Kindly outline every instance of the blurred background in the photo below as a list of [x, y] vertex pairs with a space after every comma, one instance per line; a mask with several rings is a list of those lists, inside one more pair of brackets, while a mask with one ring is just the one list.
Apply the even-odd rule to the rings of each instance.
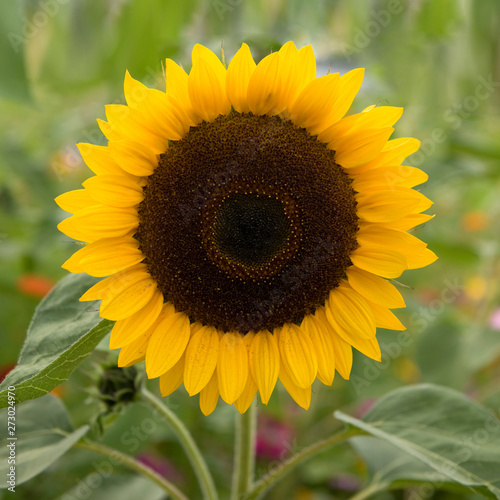
[[[256, 61], [291, 39], [299, 46], [312, 44], [319, 63], [318, 74], [366, 67], [365, 81], [351, 111], [357, 112], [374, 103], [405, 107], [393, 138], [411, 135], [422, 140], [422, 149], [406, 161], [430, 174], [421, 191], [434, 201], [435, 219], [415, 231], [440, 258], [426, 270], [407, 271], [400, 280], [408, 308], [396, 313], [408, 328], [409, 336], [381, 331], [379, 335], [384, 355], [380, 364], [356, 355], [350, 383], [337, 376], [331, 389], [316, 384], [311, 411], [303, 412], [287, 396], [276, 391], [268, 407], [261, 407], [258, 447], [260, 473], [339, 426], [330, 415], [336, 408], [360, 417], [381, 394], [410, 383], [431, 382], [457, 388], [500, 415], [500, 266], [499, 243], [500, 195], [500, 5], [498, 0], [318, 0], [312, 3], [295, 0], [19, 0], [3, 3], [0, 21], [0, 284], [1, 371], [5, 373], [15, 363], [36, 304], [66, 272], [59, 267], [78, 247], [55, 229], [65, 215], [52, 200], [65, 191], [77, 188], [91, 174], [79, 156], [75, 142], [105, 143], [94, 119], [104, 117], [104, 104], [124, 102], [122, 88], [125, 69], [149, 86], [163, 89], [161, 60], [169, 56], [189, 70], [191, 48], [198, 41], [220, 54], [222, 45], [228, 62], [243, 42], [248, 43]], [[146, 483], [136, 481], [125, 469], [119, 470], [100, 487], [85, 493], [84, 480], [95, 457], [74, 450], [64, 462], [18, 489], [19, 498], [77, 498], [108, 499], [163, 498]], [[265, 498], [347, 498], [362, 485], [367, 471], [356, 453], [347, 446], [323, 454], [312, 460]], [[135, 406], [118, 417], [105, 433], [105, 442], [137, 456], [191, 492], [189, 498], [197, 498], [198, 493], [183, 452], [168, 429], [161, 424], [133, 446], [124, 437], [134, 423], [147, 421], [148, 409]], [[190, 428], [207, 456], [221, 491], [228, 490], [231, 466], [233, 409], [221, 404], [209, 418], [202, 417], [196, 399], [178, 391], [168, 401]], [[114, 355], [98, 350], [58, 392], [78, 425], [92, 418], [100, 407], [89, 395], [101, 362], [112, 362]], [[437, 490], [431, 498], [460, 498]], [[394, 492], [377, 498], [404, 498], [405, 492]]]

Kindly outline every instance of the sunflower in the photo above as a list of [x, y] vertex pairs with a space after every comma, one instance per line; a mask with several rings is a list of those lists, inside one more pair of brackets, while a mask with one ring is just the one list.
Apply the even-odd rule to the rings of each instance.
[[62, 266], [69, 271], [104, 278], [84, 294], [80, 300], [101, 300], [100, 316], [116, 322], [111, 332], [110, 349], [120, 348], [119, 365], [126, 367], [144, 360], [148, 378], [159, 378], [160, 391], [166, 397], [183, 384], [189, 395], [198, 395], [203, 414], [213, 412], [220, 398], [245, 413], [259, 391], [261, 402], [267, 405], [278, 379], [301, 408], [309, 408], [314, 379], [331, 386], [336, 371], [347, 380], [352, 366], [352, 347], [375, 360], [382, 359], [375, 328], [405, 329], [390, 309], [406, 307], [402, 296], [390, 280], [399, 277], [404, 270], [424, 267], [437, 257], [408, 230], [432, 218], [423, 213], [433, 202], [411, 188], [428, 180], [425, 172], [402, 164], [403, 159], [417, 150], [420, 142], [413, 138], [389, 139], [403, 109], [389, 106], [373, 106], [345, 117], [361, 85], [364, 69], [355, 69], [343, 75], [333, 73], [317, 78], [315, 57], [309, 45], [298, 50], [291, 41], [256, 64], [244, 43], [226, 68], [215, 54], [199, 44], [192, 51], [192, 68], [189, 74], [169, 58], [165, 62], [166, 92], [146, 87], [126, 73], [124, 88], [127, 105], [106, 105], [106, 121], [97, 121], [109, 145], [78, 144], [81, 155], [95, 175], [84, 182], [82, 188], [57, 197], [58, 206], [73, 214], [57, 226], [67, 236], [86, 243]]

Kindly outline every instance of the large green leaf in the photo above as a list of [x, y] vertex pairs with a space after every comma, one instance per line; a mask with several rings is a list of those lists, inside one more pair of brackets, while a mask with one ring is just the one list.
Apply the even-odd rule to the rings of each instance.
[[339, 412], [334, 413], [337, 418], [393, 445], [453, 481], [469, 487], [479, 493], [490, 498], [500, 498], [500, 422], [485, 408], [467, 398], [459, 392], [447, 388], [425, 384], [396, 390], [379, 400], [371, 410], [360, 420]]
[[[377, 438], [366, 436], [351, 437], [350, 443], [363, 458], [367, 466], [371, 478], [365, 489], [369, 489], [373, 493], [390, 489], [395, 489], [407, 486], [414, 483], [420, 483], [421, 497], [425, 497], [424, 492], [434, 491], [440, 489], [454, 489], [461, 488], [465, 492], [471, 492], [468, 488], [454, 483], [447, 477], [432, 468], [423, 462], [404, 452], [400, 449]], [[418, 492], [419, 486], [415, 486]]]
[[96, 279], [82, 274], [65, 276], [38, 307], [27, 332], [27, 337], [19, 358], [18, 364], [8, 375], [0, 387], [0, 408], [7, 407], [7, 388], [13, 385], [16, 389], [16, 399], [17, 403], [45, 395], [68, 378], [76, 368], [94, 349], [99, 342], [109, 331], [113, 323], [99, 317], [98, 302], [79, 302], [79, 297], [96, 282]]
[[[30, 401], [15, 407], [15, 441], [11, 440], [9, 435], [0, 441], [0, 473], [4, 479], [9, 472], [11, 466], [15, 467], [15, 484], [19, 485], [35, 476], [46, 469], [51, 465], [85, 435], [89, 428], [87, 425], [74, 430], [71, 424], [66, 410], [60, 400], [50, 394], [34, 401]], [[6, 428], [8, 409], [2, 409], [0, 413], [0, 420]], [[10, 485], [3, 480], [0, 487], [6, 488]], [[10, 457], [15, 457], [15, 463], [8, 463]], [[12, 454], [10, 449], [8, 445], [12, 445]]]

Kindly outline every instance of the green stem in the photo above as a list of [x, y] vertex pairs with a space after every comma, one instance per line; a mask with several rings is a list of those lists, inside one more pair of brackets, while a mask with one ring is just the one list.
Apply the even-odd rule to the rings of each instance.
[[235, 446], [234, 463], [231, 500], [240, 500], [249, 491], [253, 484], [255, 464], [255, 444], [257, 410], [257, 405], [252, 404], [244, 414], [236, 413]]
[[177, 416], [158, 398], [144, 387], [140, 394], [143, 401], [149, 406], [160, 414], [171, 427], [173, 429], [185, 451], [197, 476], [203, 494], [203, 498], [207, 500], [217, 500], [218, 498], [213, 479], [209, 471], [206, 463], [200, 451], [187, 428]]
[[76, 443], [75, 446], [76, 447], [97, 453], [108, 457], [112, 463], [119, 462], [149, 479], [157, 485], [169, 495], [174, 500], [189, 500], [177, 487], [150, 468], [144, 465], [130, 456], [101, 444], [91, 441], [82, 441]]
[[309, 446], [282, 463], [259, 480], [244, 498], [247, 500], [256, 500], [268, 489], [280, 480], [294, 468], [303, 462], [320, 452], [356, 435], [365, 434], [362, 430], [354, 428], [347, 428], [341, 432], [330, 437], [330, 438], [320, 441]]
[[372, 484], [361, 490], [351, 497], [350, 500], [365, 500], [369, 498], [373, 495], [383, 490], [380, 485], [376, 484]]

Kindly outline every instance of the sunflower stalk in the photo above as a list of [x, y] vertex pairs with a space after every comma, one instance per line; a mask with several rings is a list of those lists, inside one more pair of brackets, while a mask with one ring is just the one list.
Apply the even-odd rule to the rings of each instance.
[[153, 482], [167, 493], [172, 500], [188, 500], [188, 498], [173, 484], [161, 476], [153, 470], [130, 456], [101, 444], [87, 440], [85, 441], [81, 441], [75, 444], [75, 447], [93, 452], [107, 457], [114, 462], [120, 462], [125, 466], [137, 472]]
[[233, 471], [231, 500], [240, 500], [250, 490], [253, 484], [255, 465], [256, 432], [257, 406], [254, 402], [245, 413], [241, 414], [237, 413], [236, 418], [235, 441], [234, 467]]
[[271, 488], [292, 470], [305, 461], [317, 454], [350, 438], [358, 435], [367, 434], [363, 431], [355, 428], [348, 427], [326, 439], [315, 443], [311, 445], [294, 455], [257, 481], [248, 493], [241, 498], [248, 500], [258, 500], [264, 492]]
[[376, 484], [372, 484], [354, 494], [349, 500], [366, 500], [377, 493], [378, 493], [384, 490], [384, 485]]
[[203, 498], [207, 500], [217, 500], [218, 496], [213, 479], [210, 473], [207, 465], [201, 453], [188, 429], [176, 415], [158, 398], [144, 387], [140, 393], [140, 397], [144, 403], [159, 413], [170, 426], [177, 436], [187, 455], [197, 477], [203, 494]]

